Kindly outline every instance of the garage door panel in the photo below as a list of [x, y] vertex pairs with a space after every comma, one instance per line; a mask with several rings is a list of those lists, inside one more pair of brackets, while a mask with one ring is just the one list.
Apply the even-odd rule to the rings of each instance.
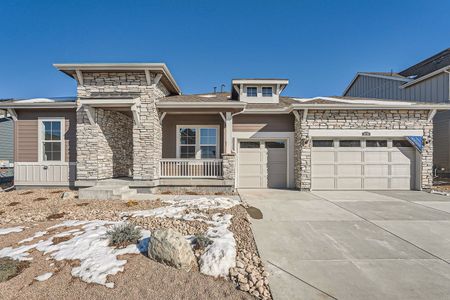
[[313, 157], [314, 162], [321, 163], [334, 163], [335, 159], [334, 152], [332, 151], [317, 151], [312, 154], [312, 159]]
[[268, 167], [268, 174], [286, 175], [284, 174], [286, 174], [287, 166], [287, 165], [283, 163], [284, 164], [279, 163], [281, 164], [270, 164]]
[[398, 151], [392, 152], [392, 161], [395, 162], [404, 163], [408, 163], [412, 160], [413, 156], [413, 152], [411, 151], [400, 151], [402, 150]]
[[337, 188], [339, 189], [358, 190], [362, 189], [362, 179], [360, 178], [342, 178], [338, 177], [336, 182], [337, 184]]
[[258, 176], [240, 176], [239, 182], [239, 186], [243, 188], [247, 188], [262, 187], [263, 183], [261, 180], [262, 179]]
[[364, 175], [367, 176], [388, 176], [389, 174], [389, 166], [387, 165], [378, 165], [373, 164], [369, 165], [365, 165], [364, 168]]
[[364, 179], [364, 189], [377, 190], [389, 189], [389, 180], [387, 177], [381, 178], [374, 177], [374, 178], [368, 177], [370, 178], [366, 177]]
[[258, 152], [254, 151], [246, 151], [240, 153], [240, 162], [243, 164], [247, 164], [264, 162], [265, 159], [264, 159], [259, 151]]
[[366, 162], [383, 163], [387, 163], [389, 160], [389, 153], [386, 151], [366, 151], [364, 155], [365, 161]]
[[[262, 172], [264, 171], [265, 165], [240, 165], [242, 166], [240, 169], [240, 175], [245, 176], [257, 176]], [[258, 175], [255, 175], [256, 174]]]
[[331, 175], [329, 174], [334, 174], [334, 165], [320, 165], [316, 164], [312, 169], [312, 176], [320, 176], [326, 174]]
[[392, 166], [391, 174], [394, 176], [407, 176], [409, 177], [411, 173], [411, 165], [392, 165]]
[[314, 178], [314, 179], [312, 182], [312, 189], [318, 190], [329, 189], [327, 190], [334, 189], [334, 178]]
[[337, 153], [337, 162], [341, 163], [354, 162], [362, 162], [362, 153], [358, 151], [348, 151], [342, 150], [338, 152]]
[[361, 165], [357, 164], [357, 165], [346, 164], [348, 165], [338, 165], [337, 168], [337, 176], [361, 176], [362, 174], [362, 169]]
[[401, 178], [391, 178], [391, 188], [394, 189], [402, 189], [402, 190], [411, 188], [411, 179], [408, 177], [404, 178], [400, 177]]

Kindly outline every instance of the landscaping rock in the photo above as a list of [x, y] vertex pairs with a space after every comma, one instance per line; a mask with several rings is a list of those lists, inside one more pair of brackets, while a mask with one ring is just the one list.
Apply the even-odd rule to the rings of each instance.
[[148, 255], [151, 259], [169, 266], [188, 271], [195, 267], [197, 265], [195, 256], [193, 251], [187, 240], [178, 232], [172, 229], [160, 229], [153, 232], [148, 250]]

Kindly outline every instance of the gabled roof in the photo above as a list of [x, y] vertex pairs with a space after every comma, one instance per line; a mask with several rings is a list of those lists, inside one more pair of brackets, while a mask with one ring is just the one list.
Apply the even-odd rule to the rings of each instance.
[[384, 79], [395, 80], [401, 81], [407, 83], [413, 80], [403, 76], [398, 73], [390, 72], [358, 72], [346, 88], [343, 93], [343, 96], [347, 95], [346, 94], [350, 89], [358, 78], [360, 76], [365, 76]]
[[146, 71], [146, 70], [162, 74], [163, 76], [161, 80], [168, 90], [173, 94], [181, 94], [181, 90], [173, 77], [165, 63], [71, 63], [67, 64], [54, 64], [53, 66], [64, 73], [76, 79], [76, 72], [79, 71], [123, 71], [134, 71], [138, 70], [142, 71]]
[[450, 47], [416, 64], [400, 72], [399, 74], [406, 77], [415, 76], [414, 80], [448, 66], [450, 66]]

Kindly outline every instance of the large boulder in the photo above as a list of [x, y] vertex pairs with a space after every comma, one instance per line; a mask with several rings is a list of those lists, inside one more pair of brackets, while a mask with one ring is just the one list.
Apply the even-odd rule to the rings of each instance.
[[148, 255], [150, 258], [163, 264], [188, 271], [196, 267], [197, 264], [195, 256], [191, 247], [186, 238], [176, 231], [172, 229], [161, 229], [153, 231], [148, 249]]

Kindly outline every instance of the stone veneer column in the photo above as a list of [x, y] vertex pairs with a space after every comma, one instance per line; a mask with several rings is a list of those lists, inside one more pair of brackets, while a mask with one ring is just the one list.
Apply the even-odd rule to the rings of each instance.
[[376, 129], [399, 130], [413, 129], [416, 130], [423, 130], [424, 146], [421, 155], [421, 164], [420, 173], [415, 176], [420, 176], [421, 182], [420, 188], [426, 190], [431, 189], [433, 178], [433, 122], [428, 122], [428, 111], [424, 110], [367, 110], [363, 111], [349, 110], [316, 110], [312, 111], [310, 110], [305, 121], [303, 121], [303, 111], [299, 111], [300, 118], [295, 120], [295, 148], [294, 157], [295, 185], [297, 189], [304, 190], [311, 190], [311, 139], [309, 135], [309, 129], [365, 129], [369, 130]]
[[229, 154], [222, 154], [223, 164], [223, 179], [233, 181], [233, 187], [234, 185], [236, 173], [236, 155], [235, 153], [231, 153]]

